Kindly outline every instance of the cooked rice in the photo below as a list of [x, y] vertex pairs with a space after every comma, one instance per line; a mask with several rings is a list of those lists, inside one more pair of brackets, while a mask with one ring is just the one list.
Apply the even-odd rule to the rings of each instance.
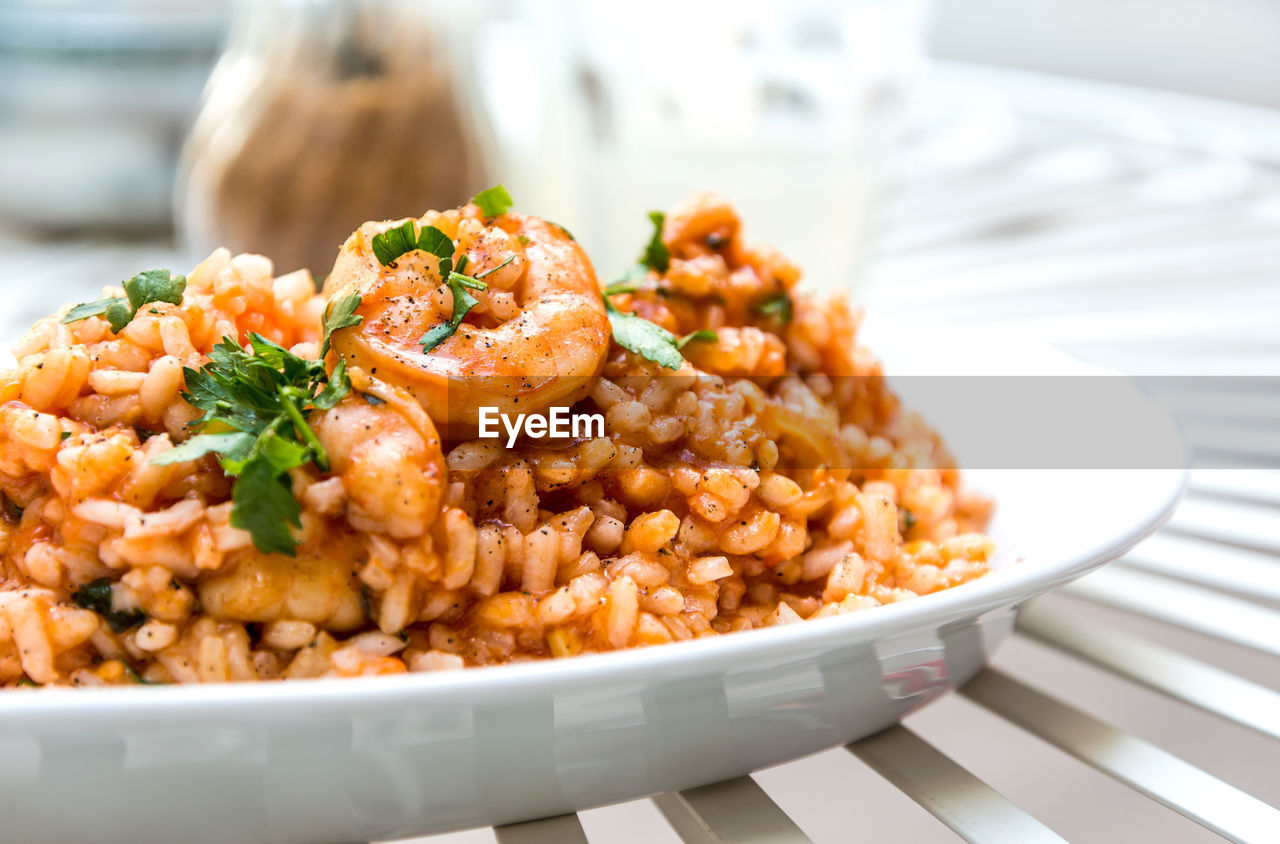
[[[199, 368], [220, 338], [257, 332], [305, 357], [316, 357], [324, 301], [305, 270], [275, 277], [268, 258], [217, 251], [190, 273], [183, 303], [145, 306], [117, 336], [100, 317], [64, 325], [56, 315], [39, 321], [16, 346], [17, 368], [0, 374], [0, 486], [8, 508], [0, 524], [0, 684], [63, 685], [240, 681], [433, 671], [659, 644], [859, 611], [955, 586], [985, 573], [993, 545], [981, 533], [991, 505], [960, 488], [960, 479], [936, 434], [898, 406], [870, 352], [854, 342], [861, 316], [842, 302], [796, 297], [790, 323], [764, 321], [748, 309], [762, 291], [794, 287], [800, 272], [775, 251], [742, 243], [737, 216], [720, 201], [701, 196], [672, 212], [663, 235], [673, 256], [663, 282], [680, 296], [621, 296], [618, 303], [680, 334], [715, 328], [720, 341], [688, 345], [685, 353], [700, 372], [672, 374], [613, 346], [604, 374], [577, 409], [603, 412], [606, 436], [567, 443], [522, 441], [510, 452], [494, 439], [447, 442], [441, 504], [426, 532], [416, 510], [394, 499], [397, 482], [420, 483], [401, 464], [420, 440], [362, 436], [357, 425], [333, 425], [326, 447], [367, 468], [365, 481], [299, 468], [290, 477], [304, 514], [297, 558], [261, 554], [229, 520], [231, 483], [212, 458], [161, 467], [149, 462], [189, 437], [198, 412], [182, 400], [183, 366]], [[118, 632], [97, 613], [74, 603], [75, 590], [102, 577], [114, 581], [114, 612], [140, 613], [141, 622]]]

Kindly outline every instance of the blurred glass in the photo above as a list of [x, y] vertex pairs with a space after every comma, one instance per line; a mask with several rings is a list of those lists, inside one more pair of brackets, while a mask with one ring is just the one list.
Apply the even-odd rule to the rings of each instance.
[[468, 60], [473, 5], [428, 0], [244, 0], [237, 4], [229, 46], [209, 82], [204, 103], [185, 148], [178, 207], [179, 229], [188, 248], [201, 253], [219, 245], [269, 255], [282, 272], [305, 266], [320, 276], [328, 272], [341, 243], [362, 221], [421, 215], [426, 209], [455, 207], [488, 184], [477, 150], [475, 116], [455, 88], [455, 66]]
[[809, 285], [852, 288], [857, 280], [910, 75], [920, 51], [922, 4], [908, 0], [817, 2], [802, 0], [651, 0], [642, 6], [591, 0], [553, 4], [512, 0], [492, 4], [477, 45], [476, 97], [486, 105], [495, 133], [490, 151], [495, 169], [522, 208], [561, 221], [581, 239], [605, 280], [632, 262], [648, 234], [647, 210], [664, 208], [695, 190], [712, 190], [726, 195], [742, 212], [749, 239], [777, 246], [805, 269]]
[[173, 180], [181, 138], [221, 44], [227, 19], [225, 0], [0, 0], [0, 223], [42, 230], [167, 230], [171, 224]]

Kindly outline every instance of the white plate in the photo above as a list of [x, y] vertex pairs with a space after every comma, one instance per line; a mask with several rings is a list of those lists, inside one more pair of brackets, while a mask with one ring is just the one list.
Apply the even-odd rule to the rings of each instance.
[[[1016, 605], [1115, 558], [1163, 524], [1180, 498], [1185, 471], [1169, 470], [1004, 470], [971, 472], [969, 482], [999, 498], [992, 532], [999, 545], [997, 571], [978, 581], [904, 603], [819, 621], [622, 653], [443, 674], [270, 684], [19, 692], [0, 694], [0, 814], [5, 841], [171, 841], [349, 842], [391, 839], [457, 828], [517, 821], [724, 779], [876, 732], [974, 675], [1013, 626]], [[1045, 350], [968, 337], [962, 329], [919, 329], [881, 323], [870, 326], [873, 345], [891, 371], [1083, 373], [1089, 371]], [[1118, 422], [1169, 448], [1166, 467], [1181, 467], [1185, 456], [1170, 417], [1117, 378]]]

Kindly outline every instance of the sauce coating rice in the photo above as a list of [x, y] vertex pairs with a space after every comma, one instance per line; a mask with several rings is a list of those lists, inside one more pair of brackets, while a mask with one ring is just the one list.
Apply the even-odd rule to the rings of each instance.
[[[566, 231], [528, 216], [485, 213], [474, 204], [414, 221], [443, 231], [479, 286], [467, 288], [474, 303], [444, 340], [425, 351], [417, 336], [448, 321], [462, 289], [420, 248], [385, 263], [371, 251], [373, 238], [403, 222], [368, 224], [349, 239], [322, 294], [305, 270], [276, 277], [268, 258], [217, 251], [190, 273], [179, 304], [152, 300], [115, 334], [105, 315], [64, 323], [65, 312], [39, 321], [15, 347], [16, 368], [0, 374], [0, 574], [0, 683], [9, 686], [244, 681], [431, 671], [652, 645], [860, 611], [954, 586], [986, 573], [993, 545], [982, 533], [991, 503], [966, 491], [938, 435], [898, 404], [871, 352], [855, 342], [860, 315], [842, 301], [818, 301], [794, 291], [800, 271], [775, 251], [743, 242], [738, 217], [723, 199], [702, 193], [673, 208], [662, 225], [658, 254], [603, 298], [589, 261]], [[352, 389], [332, 408], [310, 410], [306, 420], [328, 462], [296, 465], [284, 477], [301, 513], [295, 555], [260, 550], [250, 532], [232, 524], [236, 483], [213, 454], [170, 463], [154, 462], [191, 437], [202, 412], [184, 400], [184, 367], [200, 371], [224, 336], [244, 345], [254, 332], [305, 359], [319, 358], [326, 307], [358, 293], [357, 323], [334, 331], [326, 368], [346, 366]], [[556, 404], [605, 417], [605, 436], [507, 441], [475, 436], [476, 410], [485, 404], [538, 412]], [[684, 339], [673, 369], [619, 341], [642, 320]]]

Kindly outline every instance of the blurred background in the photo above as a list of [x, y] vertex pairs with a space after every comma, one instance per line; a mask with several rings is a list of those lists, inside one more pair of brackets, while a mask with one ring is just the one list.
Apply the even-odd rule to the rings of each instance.
[[[1124, 3], [1054, 0], [790, 0], [651, 0], [640, 14], [627, 3], [523, 0], [245, 0], [0, 0], [0, 228], [9, 246], [52, 238], [131, 240], [172, 247], [188, 263], [217, 245], [269, 254], [283, 272], [303, 265], [323, 276], [343, 237], [364, 219], [402, 217], [457, 204], [488, 184], [505, 182], [522, 209], [557, 220], [580, 236], [605, 278], [624, 268], [645, 236], [648, 209], [666, 207], [695, 188], [720, 191], [737, 203], [753, 233], [798, 259], [815, 285], [853, 289], [863, 299], [873, 232], [887, 228], [885, 206], [924, 171], [1009, 159], [1055, 185], [1100, 174], [1110, 163], [1085, 157], [1025, 161], [1009, 154], [1023, 141], [1008, 125], [1029, 111], [1161, 143], [1187, 130], [1153, 106], [1149, 91], [1179, 92], [1266, 107], [1280, 106], [1279, 6], [1268, 0], [1134, 0]], [[1225, 126], [1208, 142], [1243, 155], [1275, 152], [1276, 136], [1250, 137], [1251, 125]], [[1038, 78], [1099, 80], [1146, 88], [1089, 96], [1087, 86], [1064, 90]], [[959, 105], [965, 128], [950, 135], [941, 124]], [[974, 76], [977, 68], [1012, 71]]]
[[[324, 276], [344, 236], [365, 219], [402, 217], [456, 205], [491, 183], [506, 183], [520, 210], [548, 217], [574, 231], [607, 281], [631, 262], [647, 235], [647, 213], [699, 188], [723, 192], [741, 207], [750, 239], [775, 244], [804, 267], [809, 285], [848, 291], [871, 310], [1035, 340], [1127, 374], [1198, 376], [1167, 397], [1196, 447], [1190, 494], [1169, 528], [1126, 559], [1041, 605], [1146, 656], [1110, 673], [1025, 629], [997, 656], [996, 667], [1123, 731], [1086, 734], [1119, 760], [1136, 736], [1269, 803], [1278, 805], [1280, 614], [1280, 407], [1274, 378], [1280, 371], [1280, 3], [1270, 0], [880, 0], [858, 2], [653, 0], [637, 5], [588, 0], [245, 0], [0, 0], [0, 288], [7, 294], [0, 332], [9, 343], [34, 319], [153, 265], [186, 270], [217, 244], [270, 255], [280, 273], [304, 266]], [[1071, 840], [1217, 841], [1168, 799], [1150, 800], [966, 699], [953, 695], [907, 721], [913, 730]], [[941, 824], [840, 749], [756, 775], [756, 779], [814, 840], [847, 840], [850, 804], [871, 841], [954, 841]], [[606, 841], [673, 839], [650, 802], [582, 813], [588, 835]], [[1185, 660], [1234, 676], [1196, 673]], [[488, 830], [458, 838], [493, 840]]]

